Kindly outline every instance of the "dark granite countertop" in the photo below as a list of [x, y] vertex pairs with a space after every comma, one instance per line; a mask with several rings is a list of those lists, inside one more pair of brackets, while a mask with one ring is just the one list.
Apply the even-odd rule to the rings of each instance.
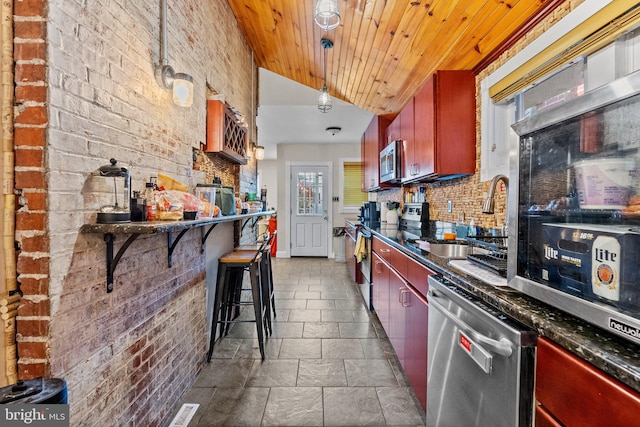
[[[447, 260], [430, 254], [405, 241], [396, 226], [390, 226], [383, 223], [382, 227], [370, 229], [375, 236], [397, 248], [407, 255], [448, 279], [460, 287], [515, 319], [537, 331], [540, 336], [544, 336], [640, 393], [640, 346], [618, 337], [518, 291], [512, 288], [492, 286], [448, 265]], [[353, 224], [359, 224], [354, 219]]]
[[132, 222], [116, 224], [84, 224], [80, 231], [84, 233], [102, 233], [143, 234], [166, 233], [164, 232], [173, 231], [211, 225], [224, 222], [249, 219], [264, 216], [270, 216], [276, 213], [274, 210], [244, 214], [214, 217], [210, 218], [191, 220], [163, 221], [154, 221]]

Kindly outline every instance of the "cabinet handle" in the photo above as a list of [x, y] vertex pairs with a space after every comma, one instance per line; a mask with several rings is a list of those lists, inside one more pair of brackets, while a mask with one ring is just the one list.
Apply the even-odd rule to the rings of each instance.
[[419, 175], [420, 173], [420, 164], [416, 163], [416, 175]]
[[390, 249], [386, 249], [382, 248], [380, 250], [381, 253], [389, 253], [390, 251]]
[[405, 287], [399, 289], [399, 301], [402, 307], [409, 307], [410, 305], [409, 301], [410, 301], [409, 295], [409, 291]]
[[378, 261], [374, 261], [374, 271], [379, 274], [383, 273], [382, 272], [382, 270], [378, 270], [377, 266], [382, 264], [382, 263]]

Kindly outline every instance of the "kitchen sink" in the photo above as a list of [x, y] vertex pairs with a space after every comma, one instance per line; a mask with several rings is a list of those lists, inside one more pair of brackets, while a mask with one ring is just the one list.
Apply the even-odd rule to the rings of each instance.
[[475, 247], [471, 245], [459, 243], [438, 243], [416, 242], [416, 246], [423, 250], [428, 252], [432, 255], [448, 260], [453, 259], [466, 259], [467, 254], [478, 253], [487, 253], [486, 249]]

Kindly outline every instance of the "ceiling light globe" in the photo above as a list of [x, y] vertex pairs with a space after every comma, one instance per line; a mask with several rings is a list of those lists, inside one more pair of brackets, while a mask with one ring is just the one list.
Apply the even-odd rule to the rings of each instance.
[[333, 30], [339, 26], [341, 17], [339, 12], [337, 0], [317, 0], [315, 8], [314, 21], [320, 28], [326, 31]]
[[173, 84], [173, 100], [176, 105], [183, 107], [190, 107], [193, 103], [193, 80], [191, 76], [187, 74], [183, 73], [176, 73], [174, 77]]
[[330, 111], [332, 107], [331, 97], [329, 95], [326, 86], [324, 86], [320, 93], [319, 99], [318, 102], [318, 108], [321, 112], [326, 113]]

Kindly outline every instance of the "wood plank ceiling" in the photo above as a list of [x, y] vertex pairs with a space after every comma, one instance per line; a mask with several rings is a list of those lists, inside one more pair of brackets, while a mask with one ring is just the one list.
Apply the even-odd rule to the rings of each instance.
[[341, 23], [338, 28], [326, 33], [315, 25], [313, 19], [315, 0], [228, 0], [231, 7], [255, 55], [256, 65], [313, 88], [321, 89], [323, 72], [323, 51], [319, 40], [324, 36], [335, 42], [333, 48], [327, 50], [327, 86], [330, 94], [375, 114], [392, 117], [419, 91], [428, 77], [437, 69], [475, 69], [510, 36], [532, 18], [547, 13], [560, 2], [552, 0], [339, 0]]

